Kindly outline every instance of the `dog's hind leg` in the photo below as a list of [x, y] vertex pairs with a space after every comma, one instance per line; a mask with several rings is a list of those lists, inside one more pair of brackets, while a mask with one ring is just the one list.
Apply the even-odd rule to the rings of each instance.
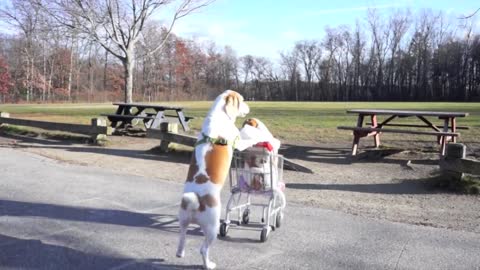
[[178, 246], [176, 256], [180, 258], [184, 257], [185, 253], [185, 248], [186, 236], [187, 230], [189, 223], [188, 219], [187, 219], [181, 216], [183, 215], [181, 213], [179, 216], [179, 225], [180, 233]]
[[205, 226], [201, 226], [205, 236], [205, 239], [201, 247], [200, 252], [202, 256], [205, 270], [206, 269], [212, 269], [216, 268], [216, 264], [209, 259], [209, 249], [212, 244], [216, 238], [219, 228], [219, 219], [218, 217], [214, 219], [216, 223], [212, 224], [209, 224]]

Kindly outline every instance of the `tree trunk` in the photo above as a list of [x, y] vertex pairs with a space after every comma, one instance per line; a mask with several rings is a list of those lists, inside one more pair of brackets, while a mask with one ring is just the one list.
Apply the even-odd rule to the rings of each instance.
[[43, 75], [44, 79], [43, 82], [42, 95], [42, 99], [41, 97], [42, 102], [45, 102], [46, 98], [47, 80], [47, 64], [45, 42], [44, 40], [42, 46], [43, 52]]
[[123, 62], [125, 73], [125, 100], [123, 100], [127, 103], [132, 103], [133, 101], [133, 83], [134, 63], [134, 54], [132, 49]]
[[74, 46], [73, 41], [72, 40], [72, 44], [70, 52], [70, 62], [68, 74], [67, 94], [68, 101], [71, 101], [71, 95], [72, 83], [73, 69], [73, 65], [74, 57], [73, 59], [74, 53], [73, 54]]
[[106, 93], [107, 87], [107, 77], [108, 61], [108, 52], [109, 51], [105, 50], [105, 58], [103, 80], [103, 89], [104, 93]]
[[54, 74], [54, 70], [55, 62], [53, 58], [50, 63], [50, 72], [48, 81], [47, 96], [47, 100], [50, 101], [52, 100], [52, 95], [51, 91], [52, 87], [52, 82]]

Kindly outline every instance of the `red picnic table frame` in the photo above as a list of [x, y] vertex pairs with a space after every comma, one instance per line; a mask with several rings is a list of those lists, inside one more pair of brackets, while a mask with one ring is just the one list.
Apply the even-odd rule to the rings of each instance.
[[[384, 132], [425, 135], [432, 135], [437, 136], [437, 141], [441, 146], [440, 151], [440, 155], [444, 157], [447, 140], [451, 139], [454, 143], [458, 135], [457, 129], [468, 129], [468, 127], [458, 127], [456, 121], [456, 117], [466, 117], [469, 113], [461, 112], [425, 111], [405, 110], [389, 110], [367, 109], [353, 109], [346, 112], [352, 114], [358, 114], [357, 123], [356, 127], [349, 127], [339, 126], [338, 129], [353, 130], [353, 136], [352, 155], [356, 155], [360, 138], [370, 136], [374, 137], [375, 148], [380, 146], [380, 135]], [[422, 124], [413, 124], [391, 123], [396, 118], [415, 117], [421, 120]], [[414, 128], [430, 128], [430, 131], [411, 130], [403, 129], [395, 129], [383, 128], [386, 126], [390, 126]], [[438, 126], [433, 123], [426, 117], [436, 117], [443, 121], [443, 126]], [[370, 117], [371, 123], [364, 126], [364, 117]], [[379, 122], [378, 115], [387, 116], [382, 122]]]

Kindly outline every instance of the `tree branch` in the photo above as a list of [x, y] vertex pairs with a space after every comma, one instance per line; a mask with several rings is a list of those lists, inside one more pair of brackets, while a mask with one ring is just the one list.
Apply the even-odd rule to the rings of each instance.
[[476, 15], [480, 10], [480, 9], [479, 7], [476, 11], [469, 15], [458, 18], [460, 19], [468, 19]]
[[177, 20], [183, 17], [184, 17], [192, 12], [208, 5], [214, 2], [216, 0], [210, 0], [206, 1], [203, 3], [193, 7], [188, 8], [188, 7], [192, 1], [193, 0], [186, 0], [176, 11], [172, 20], [169, 26], [166, 30], [166, 34], [162, 42], [155, 48], [151, 51], [142, 56], [145, 56], [143, 57], [149, 56], [153, 54], [157, 51], [164, 46], [170, 35], [174, 25]]

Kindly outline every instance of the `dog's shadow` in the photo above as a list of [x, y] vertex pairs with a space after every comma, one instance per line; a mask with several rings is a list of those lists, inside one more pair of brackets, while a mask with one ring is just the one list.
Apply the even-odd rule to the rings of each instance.
[[[80, 269], [134, 269], [138, 270], [157, 269], [174, 269], [178, 270], [185, 269], [202, 269], [202, 265], [174, 265], [161, 258], [153, 258], [141, 259], [130, 257], [121, 257], [113, 255], [107, 255], [96, 253], [91, 253], [69, 247], [68, 246], [58, 245], [35, 239], [26, 239], [0, 234], [0, 244], [2, 247], [2, 252], [0, 252], [0, 262], [3, 267], [15, 269]], [[56, 240], [62, 240], [61, 236], [57, 235]]]

